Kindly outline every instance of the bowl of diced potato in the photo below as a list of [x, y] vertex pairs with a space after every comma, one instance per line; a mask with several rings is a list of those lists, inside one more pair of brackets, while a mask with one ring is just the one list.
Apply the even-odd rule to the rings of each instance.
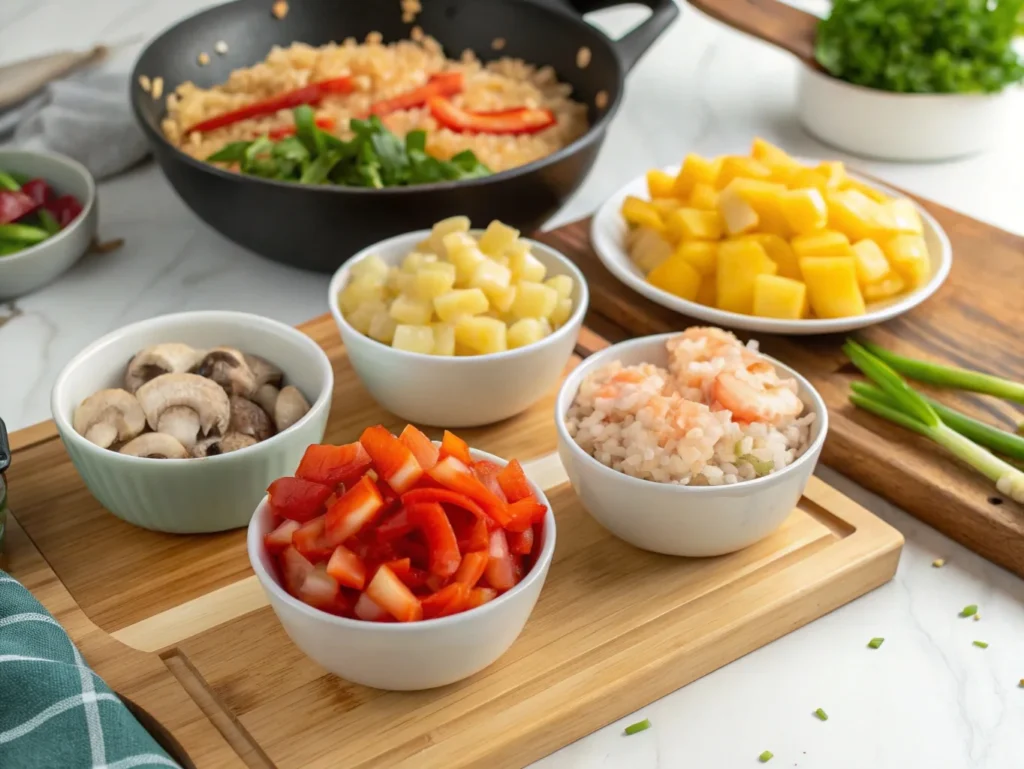
[[518, 231], [496, 220], [482, 230], [473, 230], [467, 217], [455, 216], [436, 223], [432, 229], [400, 235], [371, 246], [353, 256], [332, 276], [328, 302], [354, 369], [373, 397], [388, 410], [410, 422], [449, 427], [470, 427], [493, 423], [523, 412], [553, 390], [571, 358], [588, 305], [588, 289], [582, 273], [568, 258], [549, 246], [521, 237]]
[[765, 333], [816, 334], [845, 332], [888, 320], [913, 308], [936, 292], [948, 275], [953, 257], [947, 236], [937, 221], [914, 201], [889, 188], [849, 172], [841, 161], [803, 161], [758, 138], [749, 155], [711, 158], [688, 154], [680, 168], [652, 169], [617, 192], [600, 208], [592, 224], [592, 241], [599, 258], [617, 278], [651, 300], [690, 317], [719, 325]]

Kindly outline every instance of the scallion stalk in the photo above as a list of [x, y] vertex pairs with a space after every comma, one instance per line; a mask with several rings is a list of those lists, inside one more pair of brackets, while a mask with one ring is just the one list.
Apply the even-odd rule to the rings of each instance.
[[912, 379], [931, 384], [992, 395], [1008, 400], [1024, 403], [1024, 383], [1016, 382], [1000, 377], [951, 366], [939, 364], [899, 355], [870, 342], [862, 342], [863, 347], [869, 352], [886, 363], [894, 370]]

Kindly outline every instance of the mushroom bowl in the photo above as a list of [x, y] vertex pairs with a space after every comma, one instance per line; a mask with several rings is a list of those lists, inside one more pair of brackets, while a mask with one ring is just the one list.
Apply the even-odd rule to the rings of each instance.
[[270, 482], [294, 471], [308, 445], [322, 441], [332, 397], [333, 371], [326, 355], [314, 341], [293, 327], [260, 316], [231, 312], [203, 311], [160, 316], [116, 330], [85, 348], [60, 373], [51, 394], [51, 412], [69, 455], [91, 493], [115, 516], [143, 528], [174, 533], [206, 533], [245, 526]]

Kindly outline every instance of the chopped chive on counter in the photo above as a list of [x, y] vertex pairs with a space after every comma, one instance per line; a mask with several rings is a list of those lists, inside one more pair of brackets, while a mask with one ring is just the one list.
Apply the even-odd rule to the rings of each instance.
[[884, 638], [880, 637], [876, 637], [869, 640], [868, 647], [873, 649], [877, 649], [884, 643]]
[[973, 604], [965, 606], [960, 613], [959, 616], [965, 618], [973, 616], [978, 613], [978, 606]]
[[766, 763], [773, 758], [773, 752], [766, 750], [759, 755], [758, 760], [762, 763]]
[[814, 711], [813, 715], [814, 715], [820, 720], [824, 722], [828, 720], [828, 716], [822, 708], [819, 708]]
[[973, 640], [973, 645], [979, 648], [983, 649], [988, 648], [989, 644], [988, 643], [983, 641], [975, 640], [974, 642]]
[[630, 725], [625, 728], [625, 735], [631, 735], [650, 729], [651, 725], [649, 719], [645, 719]]
[[940, 568], [945, 565], [945, 560], [942, 558], [936, 558], [932, 563], [933, 568]]

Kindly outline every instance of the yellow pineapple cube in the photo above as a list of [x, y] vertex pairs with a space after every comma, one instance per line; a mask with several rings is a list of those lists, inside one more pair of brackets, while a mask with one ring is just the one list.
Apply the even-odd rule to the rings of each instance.
[[672, 245], [659, 233], [649, 228], [639, 227], [628, 231], [626, 235], [626, 246], [631, 259], [644, 274], [648, 272], [670, 256], [673, 251]]
[[852, 256], [852, 250], [849, 239], [845, 234], [831, 230], [822, 230], [814, 233], [796, 237], [791, 240], [791, 246], [798, 257], [802, 258], [810, 256]]
[[717, 280], [715, 275], [711, 275], [702, 277], [695, 301], [703, 305], [715, 308], [717, 300]]
[[825, 180], [826, 188], [830, 190], [838, 190], [846, 184], [848, 179], [846, 172], [844, 163], [840, 161], [826, 161], [819, 164], [816, 171], [823, 176]]
[[510, 309], [511, 313], [517, 318], [532, 317], [538, 318], [551, 316], [557, 305], [559, 294], [555, 289], [540, 283], [536, 283], [528, 281], [520, 281], [516, 286], [517, 290], [515, 298]]
[[448, 262], [435, 262], [423, 266], [415, 275], [412, 282], [413, 293], [420, 299], [430, 300], [439, 295], [450, 291], [454, 286], [456, 275], [456, 269], [454, 265]]
[[393, 338], [395, 330], [398, 324], [396, 320], [390, 315], [388, 309], [380, 308], [371, 319], [368, 327], [367, 334], [372, 338], [378, 341], [386, 344], [390, 344]]
[[502, 254], [518, 240], [520, 231], [494, 219], [478, 239], [478, 247], [485, 255], [496, 256]]
[[848, 177], [839, 189], [851, 189], [856, 190], [878, 203], [885, 204], [891, 200], [887, 194], [870, 185]]
[[824, 196], [830, 189], [828, 185], [829, 181], [823, 174], [814, 169], [803, 167], [798, 171], [794, 172], [789, 179], [787, 185], [790, 189], [816, 189]]
[[433, 354], [435, 343], [433, 329], [428, 325], [411, 325], [399, 324], [394, 331], [391, 346], [396, 349], [423, 354]]
[[545, 281], [544, 284], [556, 290], [560, 298], [571, 298], [574, 287], [573, 279], [569, 275], [561, 274], [553, 276]]
[[763, 163], [777, 163], [792, 162], [793, 160], [790, 155], [780, 148], [759, 137], [755, 137], [752, 144], [751, 151], [751, 155], [754, 159]]
[[453, 233], [445, 236], [444, 245], [449, 262], [455, 266], [456, 272], [456, 285], [462, 287], [467, 285], [479, 265], [487, 258], [478, 248], [474, 239], [465, 233]]
[[425, 325], [430, 323], [433, 315], [432, 301], [419, 299], [403, 294], [394, 299], [389, 309], [389, 313], [399, 324], [414, 325]]
[[520, 240], [510, 251], [509, 256], [510, 260], [509, 265], [512, 275], [512, 282], [525, 280], [539, 282], [544, 280], [546, 273], [546, 267], [531, 253], [529, 244]]
[[624, 199], [621, 209], [622, 215], [629, 224], [637, 226], [646, 226], [657, 230], [663, 227], [662, 218], [657, 208], [649, 201], [630, 195]]
[[704, 210], [714, 211], [718, 209], [719, 201], [719, 193], [712, 184], [700, 182], [694, 185], [689, 201], [689, 207]]
[[739, 156], [726, 156], [722, 161], [721, 167], [714, 185], [720, 190], [724, 189], [736, 178], [744, 178], [768, 180], [771, 175], [771, 170], [761, 162], [752, 158]]
[[701, 276], [694, 267], [677, 252], [647, 275], [647, 281], [653, 285], [676, 296], [691, 301], [695, 300], [700, 286]]
[[663, 222], [666, 217], [673, 211], [685, 205], [677, 198], [673, 197], [671, 198], [655, 198], [650, 201], [650, 205], [656, 209]]
[[464, 315], [478, 315], [488, 311], [490, 307], [487, 297], [480, 288], [470, 288], [466, 289], [456, 289], [434, 298], [434, 310], [442, 321], [450, 322]]
[[378, 312], [382, 311], [386, 314], [388, 309], [386, 304], [382, 301], [376, 300], [370, 300], [363, 303], [350, 312], [344, 313], [345, 319], [360, 333], [368, 335], [371, 322], [373, 318]]
[[406, 273], [413, 274], [417, 272], [421, 267], [427, 264], [436, 262], [438, 258], [436, 254], [430, 253], [424, 253], [413, 251], [408, 254], [403, 260], [401, 267], [401, 271]]
[[377, 302], [383, 301], [385, 297], [385, 287], [383, 283], [374, 278], [362, 277], [349, 282], [341, 292], [339, 296], [339, 306], [344, 314], [351, 312], [364, 303], [372, 301]]
[[446, 247], [444, 243], [444, 238], [451, 233], [467, 233], [470, 228], [470, 219], [465, 216], [453, 216], [435, 223], [431, 229], [431, 233], [426, 242], [426, 246], [432, 252], [439, 255], [446, 254]]
[[721, 161], [717, 159], [708, 159], [696, 154], [688, 154], [685, 158], [681, 169], [675, 180], [673, 189], [675, 196], [681, 199], [686, 199], [691, 193], [697, 183], [714, 184], [720, 169]]
[[455, 353], [455, 330], [453, 324], [443, 323], [432, 324], [432, 328], [434, 343], [432, 354], [442, 356], [453, 356]]
[[906, 286], [906, 282], [897, 272], [890, 272], [880, 280], [874, 283], [869, 284], [863, 287], [862, 292], [864, 297], [867, 302], [877, 302], [897, 296], [905, 290]]
[[913, 202], [906, 198], [892, 199], [885, 203], [884, 207], [887, 212], [894, 231], [914, 235], [923, 235], [923, 224], [916, 206]]
[[880, 246], [874, 240], [864, 239], [852, 245], [853, 255], [856, 261], [856, 269], [859, 282], [862, 287], [880, 280], [890, 272], [890, 266]]
[[515, 285], [511, 285], [504, 289], [497, 291], [493, 291], [487, 295], [492, 307], [499, 312], [506, 313], [510, 310], [512, 304], [515, 298], [517, 289]]
[[906, 282], [909, 288], [916, 288], [925, 284], [931, 276], [931, 265], [928, 250], [923, 238], [915, 235], [901, 234], [889, 239], [883, 243], [883, 250], [892, 267]]
[[511, 270], [493, 260], [488, 258], [478, 265], [467, 286], [479, 288], [489, 297], [499, 296], [511, 286]]
[[552, 312], [549, 319], [539, 319], [543, 321], [549, 320], [552, 327], [558, 328], [565, 324], [572, 314], [574, 306], [571, 298], [564, 297], [560, 297], [557, 302], [555, 308]]
[[777, 274], [777, 266], [769, 257], [761, 244], [749, 238], [744, 238], [725, 242], [719, 244], [716, 306], [721, 309], [750, 315], [753, 309], [754, 290], [757, 276], [763, 274]]
[[351, 269], [350, 273], [352, 281], [366, 278], [370, 282], [384, 283], [387, 279], [389, 270], [388, 266], [378, 254], [372, 254], [355, 263]]
[[807, 287], [800, 281], [774, 275], [762, 274], [757, 276], [754, 289], [753, 312], [754, 316], [783, 319], [800, 319], [806, 315], [807, 305]]
[[780, 236], [769, 233], [756, 233], [744, 237], [749, 238], [761, 244], [768, 256], [778, 267], [778, 275], [782, 277], [800, 280], [799, 261], [797, 256], [790, 244]]
[[507, 328], [504, 322], [495, 318], [485, 317], [463, 316], [455, 324], [455, 337], [457, 345], [461, 345], [477, 354], [489, 354], [507, 350]]
[[814, 188], [805, 188], [780, 192], [777, 198], [779, 209], [792, 231], [798, 235], [808, 234], [825, 228], [828, 222], [828, 209], [824, 198], [819, 190]]
[[676, 242], [683, 240], [717, 240], [721, 238], [723, 229], [723, 222], [718, 212], [712, 211], [706, 211], [690, 208], [682, 208], [672, 213], [667, 220], [670, 241], [674, 237]]
[[760, 220], [758, 214], [751, 204], [741, 195], [734, 184], [730, 184], [719, 194], [719, 211], [727, 233], [731, 235], [735, 235], [755, 229], [758, 225]]
[[862, 315], [866, 312], [864, 300], [857, 279], [855, 259], [851, 256], [824, 257], [817, 256], [802, 258], [800, 264], [807, 290], [810, 306], [818, 318], [836, 318]]
[[651, 198], [669, 198], [673, 196], [674, 192], [675, 177], [658, 169], [647, 170], [646, 179], [649, 193]]
[[507, 344], [509, 349], [513, 349], [526, 346], [539, 341], [546, 336], [545, 329], [540, 320], [535, 318], [524, 318], [517, 321], [507, 328]]
[[714, 275], [717, 268], [717, 262], [718, 244], [714, 242], [702, 241], [690, 241], [680, 244], [675, 253], [694, 268], [702, 277]]
[[833, 191], [826, 194], [826, 199], [828, 206], [828, 228], [845, 233], [852, 242], [872, 236], [885, 229], [892, 229], [888, 212], [882, 206], [856, 190], [849, 189], [841, 191]]

